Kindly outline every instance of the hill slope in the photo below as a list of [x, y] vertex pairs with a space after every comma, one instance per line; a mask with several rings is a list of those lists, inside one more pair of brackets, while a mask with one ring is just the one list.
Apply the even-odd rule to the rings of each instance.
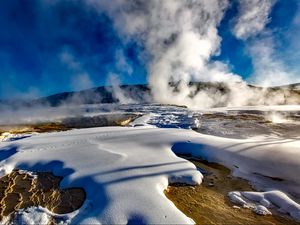
[[[149, 103], [153, 102], [153, 98], [151, 96], [151, 90], [149, 86], [144, 84], [138, 85], [122, 85], [118, 87], [105, 86], [74, 92], [64, 92], [32, 100], [22, 101], [18, 100], [8, 101], [0, 101], [0, 105], [9, 105], [14, 107], [23, 106], [46, 105], [54, 107], [65, 104], [71, 105], [78, 104], [88, 104], [111, 103], [124, 103], [122, 104], [131, 103]], [[300, 83], [288, 85], [264, 88], [251, 85], [247, 86], [254, 91], [260, 92], [261, 90], [262, 97], [266, 99], [266, 103], [269, 98], [273, 98], [280, 95], [284, 97], [280, 104], [300, 104]], [[220, 91], [222, 93], [226, 94], [230, 93], [230, 89], [225, 83], [212, 83], [199, 82], [195, 83], [190, 83], [190, 86], [194, 86], [196, 91], [190, 96], [196, 95], [199, 91], [212, 89]], [[175, 93], [177, 90], [177, 85], [173, 83]]]

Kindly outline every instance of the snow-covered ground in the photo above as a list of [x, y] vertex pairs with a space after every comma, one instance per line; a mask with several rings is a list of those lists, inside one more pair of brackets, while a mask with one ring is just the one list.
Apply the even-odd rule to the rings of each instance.
[[[200, 184], [203, 176], [192, 163], [178, 157], [173, 153], [184, 154], [189, 154], [222, 164], [232, 169], [234, 174], [250, 181], [262, 193], [247, 193], [234, 192], [230, 196], [235, 200], [239, 198], [246, 202], [257, 202], [255, 209], [260, 213], [265, 214], [268, 207], [272, 206], [288, 213], [295, 219], [299, 219], [300, 211], [300, 135], [284, 136], [273, 133], [253, 135], [256, 133], [238, 138], [238, 132], [248, 132], [247, 128], [232, 126], [235, 131], [228, 136], [224, 131], [224, 124], [218, 123], [208, 123], [214, 127], [214, 133], [207, 134], [195, 132], [189, 129], [201, 126], [201, 116], [205, 111], [192, 112], [188, 109], [170, 106], [140, 106], [140, 110], [132, 109], [144, 115], [131, 124], [132, 127], [109, 127], [84, 129], [45, 134], [36, 134], [30, 137], [8, 139], [4, 142], [0, 142], [0, 170], [2, 174], [9, 173], [12, 169], [17, 168], [24, 170], [53, 171], [55, 175], [64, 176], [61, 184], [62, 188], [75, 187], [83, 187], [87, 193], [87, 198], [83, 206], [79, 210], [61, 217], [64, 222], [87, 224], [119, 224], [134, 223], [161, 224], [184, 224], [193, 222], [177, 209], [165, 196], [163, 192], [167, 187], [169, 183], [180, 182], [191, 184]], [[19, 213], [20, 222], [28, 219], [32, 215], [39, 215], [35, 217], [47, 220], [50, 211], [38, 209], [31, 209]], [[276, 108], [268, 109], [256, 107], [255, 110], [275, 112]], [[118, 110], [125, 112], [130, 111], [130, 107], [121, 106]], [[296, 113], [300, 107], [289, 107], [286, 111], [293, 109]], [[229, 109], [219, 109], [215, 112], [228, 112]], [[220, 136], [219, 128], [223, 132]]]
[[163, 192], [167, 187], [169, 182], [182, 182], [192, 184], [201, 184], [202, 177], [193, 164], [176, 156], [171, 150], [172, 145], [179, 141], [188, 141], [187, 133], [182, 133], [175, 130], [148, 128], [125, 128], [109, 127], [107, 128], [93, 128], [46, 134], [41, 134], [10, 142], [1, 142], [0, 147], [1, 165], [3, 172], [9, 173], [14, 167], [26, 170], [53, 171], [55, 175], [65, 176], [61, 183], [62, 188], [73, 187], [83, 187], [87, 193], [87, 198], [83, 206], [77, 211], [68, 215], [68, 220], [76, 224], [125, 224], [129, 222], [159, 224], [181, 223], [179, 224], [194, 223], [182, 213], [165, 197]]

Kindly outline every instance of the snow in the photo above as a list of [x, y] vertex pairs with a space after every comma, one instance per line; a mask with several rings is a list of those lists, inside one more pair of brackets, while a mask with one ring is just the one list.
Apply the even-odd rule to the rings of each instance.
[[4, 132], [0, 137], [0, 142], [8, 142], [24, 138], [28, 137], [31, 135], [17, 134], [12, 134], [8, 132]]
[[132, 128], [106, 127], [108, 128], [93, 128], [46, 134], [41, 134], [30, 137], [9, 142], [0, 143], [0, 154], [5, 154], [6, 158], [2, 157], [1, 167], [17, 168], [30, 171], [51, 171], [56, 175], [65, 177], [61, 183], [61, 188], [76, 187], [83, 187], [87, 193], [87, 198], [83, 206], [78, 210], [67, 215], [67, 219], [75, 224], [125, 224], [129, 222], [153, 224], [190, 224], [194, 222], [178, 210], [173, 203], [168, 200], [163, 193], [170, 182], [183, 182], [189, 184], [200, 184], [202, 180], [202, 175], [193, 164], [176, 156], [171, 150], [172, 145], [179, 141], [187, 141], [190, 131], [180, 132], [175, 129], [158, 129], [138, 127]]
[[172, 148], [175, 153], [179, 153], [190, 154], [196, 157], [200, 157], [210, 161], [219, 163], [233, 169], [233, 175], [241, 177], [251, 181], [254, 186], [259, 189], [266, 189], [271, 187], [277, 189], [285, 191], [297, 197], [300, 197], [300, 175], [300, 139], [296, 138], [289, 139], [267, 136], [261, 136], [245, 139], [233, 139], [201, 134], [190, 135], [190, 143], [176, 143]]
[[271, 190], [273, 191], [259, 192], [240, 192], [236, 191], [228, 193], [229, 198], [232, 202], [240, 205], [247, 208], [253, 208], [253, 211], [261, 215], [266, 215], [272, 213], [267, 209], [270, 208], [277, 207], [280, 212], [288, 213], [291, 217], [300, 222], [300, 205], [291, 199], [289, 196], [282, 192], [277, 190]]
[[[233, 175], [247, 179], [259, 192], [230, 192], [229, 196], [233, 202], [239, 205], [250, 208], [259, 214], [265, 215], [270, 213], [269, 209], [274, 207], [283, 212], [288, 213], [295, 219], [299, 220], [300, 208], [300, 140], [299, 136], [283, 137], [271, 132], [267, 133], [255, 131], [249, 136], [238, 137], [238, 132], [245, 133], [249, 131], [248, 127], [228, 129], [216, 121], [209, 135], [198, 133], [188, 129], [206, 125], [196, 117], [204, 111], [191, 112], [187, 109], [170, 106], [166, 107], [156, 106], [137, 106], [132, 110], [143, 114], [143, 116], [131, 123], [131, 127], [109, 127], [74, 130], [59, 133], [39, 134], [30, 137], [12, 138], [0, 143], [0, 172], [1, 176], [17, 168], [29, 171], [51, 171], [56, 175], [65, 177], [61, 183], [61, 188], [76, 187], [83, 187], [87, 193], [87, 199], [81, 208], [72, 213], [64, 215], [65, 221], [76, 224], [124, 224], [128, 223], [167, 224], [190, 224], [194, 222], [177, 209], [174, 204], [167, 199], [163, 193], [169, 183], [178, 182], [190, 184], [200, 184], [203, 177], [193, 164], [174, 154], [188, 154], [227, 166], [233, 171]], [[275, 110], [284, 112], [300, 110], [299, 106], [270, 106], [263, 107], [225, 108], [212, 110], [225, 112], [239, 110], [256, 110], [272, 112]], [[127, 112], [130, 106], [119, 106], [118, 111]], [[187, 129], [175, 129], [166, 127], [183, 128]], [[91, 113], [98, 113], [97, 108]], [[221, 131], [222, 135], [216, 136]], [[229, 136], [226, 132], [231, 132]]]
[[[242, 205], [244, 207], [253, 208], [256, 213], [263, 214], [269, 214], [267, 207], [269, 202], [277, 206], [281, 212], [289, 213], [294, 219], [299, 220], [300, 210], [299, 198], [300, 194], [300, 138], [295, 138], [287, 139], [268, 136], [261, 136], [245, 139], [232, 139], [219, 137], [208, 135], [198, 134], [197, 137], [190, 136], [190, 142], [176, 143], [172, 148], [175, 153], [188, 154], [225, 165], [233, 170], [233, 175], [244, 178], [250, 181], [254, 187], [259, 190], [268, 190], [272, 187], [273, 191], [262, 193], [265, 197], [258, 200], [252, 199], [259, 194], [244, 193], [240, 194], [234, 193], [229, 194], [230, 199], [235, 203]], [[244, 197], [261, 203], [257, 205], [249, 205]], [[288, 197], [285, 193], [292, 195], [294, 197]], [[297, 203], [293, 198], [298, 200]]]
[[[149, 122], [151, 118], [155, 117], [159, 114], [150, 113], [148, 114], [142, 115], [142, 116], [136, 119], [132, 122], [131, 121], [130, 126], [136, 127], [137, 126], [152, 126], [147, 123]], [[154, 125], [153, 127], [155, 127]]]
[[[243, 195], [244, 192], [233, 191], [228, 193], [228, 196], [232, 202], [243, 207], [243, 208], [247, 208], [252, 209], [252, 211], [259, 215], [269, 215], [273, 214], [267, 209], [271, 207], [271, 205], [270, 205], [267, 207], [259, 202], [256, 204], [248, 199]], [[233, 207], [237, 207], [239, 206], [235, 206]]]
[[257, 205], [254, 209], [254, 212], [259, 215], [269, 215], [273, 214], [264, 206], [262, 205]]
[[43, 210], [39, 207], [30, 207], [30, 208], [19, 210], [16, 214], [13, 224], [32, 225], [40, 224], [43, 225], [49, 224], [50, 220], [50, 216]]
[[229, 191], [228, 196], [232, 202], [242, 206], [245, 207], [247, 206], [247, 202], [243, 199], [242, 194], [239, 192], [230, 192]]

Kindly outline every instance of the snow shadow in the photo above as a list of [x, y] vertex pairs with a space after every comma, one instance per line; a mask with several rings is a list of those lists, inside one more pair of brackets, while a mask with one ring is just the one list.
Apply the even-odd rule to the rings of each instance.
[[157, 167], [160, 167], [178, 164], [184, 164], [189, 163], [186, 161], [178, 161], [174, 162], [160, 163], [156, 164], [144, 165], [128, 167], [121, 167], [123, 168], [108, 171], [100, 172], [102, 173], [97, 173], [97, 175], [103, 175], [115, 173], [123, 172], [127, 171], [126, 172], [133, 170], [148, 169], [149, 169]]
[[[103, 175], [117, 173], [125, 172], [124, 176], [117, 175], [118, 179], [113, 179], [102, 184], [107, 185], [109, 185], [135, 180], [147, 178], [151, 177], [155, 177], [163, 175], [169, 175], [170, 179], [176, 177], [176, 174], [174, 177], [174, 174], [185, 172], [188, 172], [196, 170], [192, 168], [171, 168], [173, 169], [168, 168], [168, 166], [173, 165], [185, 164], [189, 162], [187, 161], [180, 161], [176, 162], [162, 163], [158, 164], [144, 165], [131, 167], [127, 167], [120, 169], [95, 174], [98, 175]], [[160, 167], [166, 167], [165, 169], [163, 168], [156, 172], [155, 169]], [[140, 172], [143, 171], [142, 173]]]
[[9, 138], [9, 141], [15, 141], [23, 139], [30, 137], [32, 136], [30, 135], [20, 135], [18, 136], [14, 136]]
[[[287, 139], [279, 137], [277, 138], [270, 138], [268, 141], [264, 140], [260, 141], [254, 140], [256, 141], [250, 141], [238, 143], [232, 144], [221, 149], [226, 150], [236, 147], [239, 147], [240, 149], [235, 152], [237, 153], [247, 151], [248, 151], [255, 148], [263, 147], [280, 145], [290, 143], [299, 141], [299, 138], [293, 138]], [[240, 148], [239, 146], [244, 146], [242, 145], [246, 146]], [[248, 145], [249, 143], [250, 145], [250, 146]]]
[[231, 152], [229, 151], [225, 151], [234, 148], [239, 148], [239, 150], [236, 150], [235, 153], [236, 154], [241, 153], [239, 152], [249, 151], [253, 149], [256, 149], [260, 147], [264, 147], [280, 145], [299, 141], [299, 139], [297, 138], [287, 139], [279, 137], [272, 137], [271, 139], [259, 141], [257, 140], [252, 141], [240, 142], [229, 145], [224, 145], [224, 147], [220, 148], [215, 147], [205, 144], [185, 142], [180, 142], [176, 143], [172, 146], [172, 150], [175, 154], [192, 155], [207, 160], [207, 159], [212, 157], [212, 155], [221, 150], [222, 151], [227, 153], [225, 154], [235, 154]]
[[32, 165], [26, 163], [22, 163], [17, 165], [18, 169], [25, 170], [25, 171], [42, 172], [51, 172], [55, 175], [64, 177], [74, 173], [74, 170], [70, 168], [65, 168], [63, 162], [58, 160], [55, 160], [50, 162], [44, 163], [40, 162]]
[[[59, 176], [63, 177], [63, 178], [60, 184], [60, 188], [64, 189], [65, 188], [83, 188], [86, 193], [86, 198], [83, 204], [80, 208], [77, 215], [72, 218], [72, 224], [77, 224], [82, 223], [86, 223], [83, 221], [87, 214], [91, 217], [101, 215], [103, 211], [108, 205], [108, 197], [104, 188], [104, 185], [100, 183], [95, 181], [91, 176], [84, 176], [70, 182], [69, 178], [71, 174], [75, 173], [74, 169], [66, 167], [63, 161], [56, 160], [45, 163], [41, 162], [31, 165], [33, 164], [22, 163], [17, 165], [17, 168], [23, 170], [37, 172], [52, 172], [55, 176]], [[99, 207], [99, 204], [95, 202], [101, 202], [101, 207]]]
[[6, 147], [0, 149], [0, 162], [9, 158], [16, 153], [17, 153], [17, 149], [19, 148], [15, 145], [10, 145]]
[[202, 144], [196, 143], [198, 144], [187, 142], [178, 142], [174, 144], [171, 149], [176, 155], [184, 155], [198, 157], [202, 157], [200, 158], [206, 160], [209, 158], [210, 154], [208, 153], [211, 148], [210, 146]]
[[132, 216], [131, 214], [128, 220], [127, 225], [144, 225], [149, 224], [142, 215], [137, 214], [133, 214]]

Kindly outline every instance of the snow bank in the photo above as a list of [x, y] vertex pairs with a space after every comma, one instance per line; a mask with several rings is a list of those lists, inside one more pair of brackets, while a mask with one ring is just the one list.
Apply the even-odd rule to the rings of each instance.
[[[235, 192], [230, 192], [229, 191], [228, 196], [232, 202], [243, 207], [243, 208], [247, 208], [252, 209], [252, 211], [259, 215], [268, 215], [273, 214], [267, 209], [272, 206], [271, 205], [267, 200], [259, 202], [257, 204], [251, 201], [250, 201], [243, 196], [243, 192], [233, 191]], [[264, 205], [269, 205], [267, 206]]]
[[[28, 138], [7, 142], [0, 142], [0, 167], [5, 172], [9, 172], [8, 168], [17, 168], [30, 171], [51, 171], [56, 175], [65, 177], [61, 183], [61, 188], [76, 187], [83, 187], [87, 194], [87, 198], [83, 206], [74, 212], [66, 215], [66, 220], [73, 224], [125, 224], [129, 223], [148, 224], [190, 224], [194, 222], [178, 210], [173, 203], [166, 198], [163, 192], [167, 187], [169, 182], [183, 182], [189, 184], [200, 184], [202, 180], [202, 175], [193, 164], [176, 156], [171, 150], [172, 145], [179, 141], [187, 142], [190, 131], [183, 132], [173, 129], [157, 129], [140, 127], [132, 128], [108, 127], [104, 128], [93, 128], [46, 134], [39, 134]], [[18, 221], [30, 221], [31, 215], [42, 220], [44, 215], [36, 214], [35, 211], [29, 210], [21, 213]]]
[[[176, 143], [172, 148], [175, 153], [184, 154], [188, 154], [225, 165], [233, 170], [233, 175], [249, 180], [254, 187], [259, 190], [267, 190], [274, 189], [279, 192], [264, 192], [264, 200], [269, 201], [278, 206], [280, 210], [289, 213], [294, 219], [299, 219], [300, 185], [300, 138], [294, 138], [288, 139], [272, 136], [258, 136], [253, 138], [243, 139], [232, 139], [200, 134], [196, 135], [191, 135], [189, 142]], [[268, 214], [267, 205], [259, 204], [252, 207], [258, 214]], [[238, 202], [242, 205], [248, 205], [244, 198], [240, 198], [242, 196], [235, 193], [229, 196], [233, 202]], [[291, 194], [292, 198], [288, 197], [283, 193]], [[246, 193], [247, 199], [250, 195]], [[257, 196], [253, 194], [250, 196]]]
[[233, 202], [247, 208], [252, 208], [254, 212], [258, 214], [263, 215], [271, 214], [267, 208], [277, 207], [280, 212], [287, 213], [296, 220], [300, 221], [300, 205], [291, 199], [291, 198], [281, 191], [273, 190], [274, 191], [260, 192], [237, 192], [239, 191], [230, 192], [228, 195], [232, 202]]
[[31, 207], [26, 209], [20, 210], [16, 213], [15, 218], [13, 222], [13, 224], [20, 224], [25, 225], [23, 224], [30, 225], [34, 225], [39, 224], [44, 225], [49, 224], [50, 220], [50, 216], [43, 210], [39, 207]]
[[[68, 219], [73, 223], [90, 224], [121, 224], [128, 223], [179, 224], [194, 223], [181, 212], [162, 194], [169, 182], [185, 182], [191, 184], [197, 184], [201, 183], [202, 176], [190, 162], [177, 157], [174, 153], [189, 154], [222, 164], [232, 169], [234, 175], [248, 179], [259, 190], [275, 189], [292, 196], [292, 198], [271, 198], [268, 194], [264, 194], [264, 204], [260, 203], [256, 208], [257, 212], [263, 214], [267, 213], [267, 201], [280, 207], [297, 219], [298, 200], [300, 196], [300, 138], [285, 138], [263, 135], [246, 139], [236, 139], [219, 137], [197, 133], [190, 130], [178, 129], [166, 129], [143, 127], [130, 127], [126, 128], [114, 127], [107, 127], [103, 128], [94, 128], [39, 135], [10, 142], [0, 142], [0, 171], [10, 171], [6, 168], [17, 168], [27, 170], [53, 171], [55, 175], [64, 176], [61, 184], [62, 188], [73, 187], [83, 187], [87, 193], [87, 199], [81, 209], [68, 215]], [[292, 210], [283, 206], [289, 206], [293, 205]]]
[[300, 199], [300, 175], [300, 138], [295, 138], [287, 139], [278, 137], [266, 136], [261, 136], [245, 139], [232, 139], [200, 134], [190, 135], [190, 142], [176, 143], [172, 148], [175, 153], [188, 154], [225, 165], [233, 170], [233, 174], [251, 181], [254, 186], [259, 189], [265, 190], [269, 188], [277, 189], [288, 193]]
[[4, 132], [0, 137], [0, 142], [7, 142], [14, 141], [20, 139], [26, 138], [30, 136], [29, 134], [13, 134], [8, 132]]

